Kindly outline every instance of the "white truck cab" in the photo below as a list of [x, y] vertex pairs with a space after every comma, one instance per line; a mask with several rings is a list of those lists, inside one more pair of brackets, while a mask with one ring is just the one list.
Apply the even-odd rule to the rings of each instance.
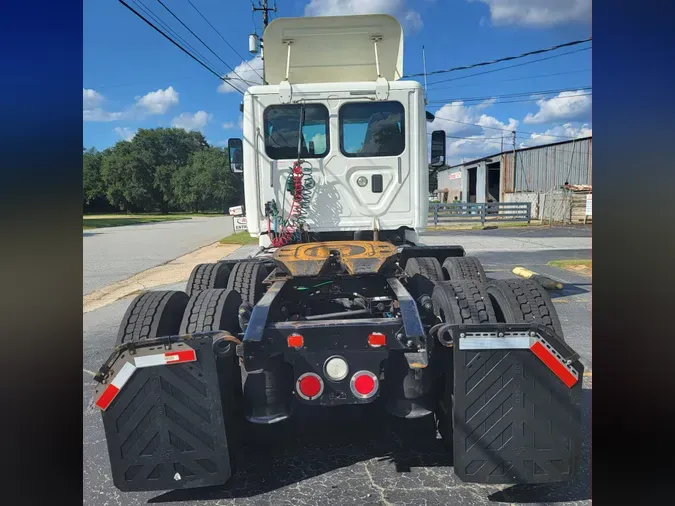
[[[417, 242], [417, 234], [426, 229], [428, 212], [428, 146], [424, 90], [418, 82], [400, 80], [403, 74], [403, 31], [397, 20], [389, 15], [282, 18], [271, 21], [264, 34], [264, 76], [267, 84], [249, 87], [243, 99], [243, 139], [230, 139], [231, 170], [243, 173], [248, 231], [263, 246], [270, 246], [288, 224], [292, 208], [302, 217], [296, 227], [314, 238], [382, 237], [393, 232], [409, 242]], [[295, 178], [289, 175], [297, 161], [302, 166], [302, 205], [293, 189]], [[443, 136], [442, 153], [435, 154], [437, 158], [445, 155], [444, 132]]]

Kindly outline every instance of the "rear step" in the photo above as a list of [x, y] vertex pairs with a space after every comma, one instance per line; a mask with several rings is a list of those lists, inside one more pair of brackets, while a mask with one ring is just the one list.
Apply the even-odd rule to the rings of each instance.
[[544, 483], [570, 480], [579, 469], [581, 450], [581, 403], [583, 367], [577, 354], [548, 327], [541, 325], [515, 324], [476, 325], [454, 326], [450, 329], [454, 345], [453, 459], [455, 472], [462, 481], [480, 483]]
[[178, 342], [175, 338], [133, 343], [119, 347], [103, 368], [97, 378], [105, 381], [96, 390], [94, 401], [101, 408], [114, 485], [122, 491], [142, 491], [176, 489], [220, 485], [227, 481], [232, 473], [216, 360], [213, 350], [213, 336], [205, 333], [200, 337]]

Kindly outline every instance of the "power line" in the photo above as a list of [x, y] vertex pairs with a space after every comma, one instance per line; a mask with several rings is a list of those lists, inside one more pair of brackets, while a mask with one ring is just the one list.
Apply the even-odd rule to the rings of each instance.
[[245, 80], [227, 63], [217, 54], [198, 36], [169, 8], [161, 0], [156, 1], [165, 9], [184, 27], [198, 40], [217, 58], [238, 77], [243, 81]]
[[210, 67], [196, 57], [186, 49], [165, 33], [137, 11], [130, 6], [123, 0], [117, 0], [121, 3], [128, 9], [168, 40], [191, 58], [197, 62], [220, 80], [226, 83], [237, 91], [243, 94], [239, 89], [234, 86], [225, 79]]
[[538, 59], [518, 64], [503, 67], [496, 69], [476, 73], [464, 76], [436, 81], [429, 83], [429, 86], [446, 82], [449, 82], [492, 73], [523, 66], [539, 62], [557, 58], [567, 55], [576, 53], [592, 49], [592, 47], [589, 47], [580, 49], [563, 53], [556, 55]]
[[[489, 61], [468, 65], [456, 67], [444, 70], [438, 70], [427, 73], [427, 75], [433, 75], [461, 70], [464, 70], [481, 66], [491, 65], [498, 63], [522, 58], [536, 54], [544, 53], [556, 50], [565, 47], [573, 46], [591, 41], [591, 37], [585, 39], [568, 42], [556, 45], [548, 48], [530, 51], [514, 56], [505, 57]], [[423, 77], [425, 73], [419, 73], [417, 74], [412, 74], [402, 77], [406, 78], [413, 77]]]
[[219, 36], [235, 53], [238, 57], [242, 59], [250, 69], [262, 79], [262, 77], [248, 62], [244, 57], [240, 55], [237, 51], [224, 37], [211, 23], [194, 5], [191, 0], [187, 0], [188, 2], [193, 8], [207, 23]]
[[[513, 103], [535, 102], [540, 100], [551, 99], [549, 100], [557, 99], [564, 100], [569, 99], [573, 99], [578, 97], [587, 96], [592, 96], [592, 93], [581, 93], [576, 95], [571, 96], [559, 97], [542, 97], [525, 99], [513, 100], [505, 100], [496, 102], [489, 105], [497, 105]], [[439, 107], [463, 107], [464, 103], [431, 102], [430, 102], [428, 105]]]
[[468, 97], [460, 98], [438, 99], [434, 100], [434, 102], [472, 101], [481, 101], [496, 98], [506, 98], [542, 94], [550, 94], [584, 90], [590, 90], [592, 86], [580, 86], [576, 87], [546, 90], [528, 91], [499, 95], [493, 95], [481, 97]]
[[[466, 122], [443, 117], [436, 115], [435, 114], [435, 118], [456, 123], [468, 125], [473, 126], [477, 126], [482, 128], [507, 132], [512, 132], [513, 129], [502, 128], [486, 126], [474, 123]], [[547, 134], [548, 136], [552, 137], [572, 139], [576, 137], [566, 136], [551, 135]], [[539, 135], [543, 135], [536, 132], [529, 132], [520, 130], [520, 133]]]
[[152, 19], [161, 27], [191, 51], [198, 56], [211, 67], [215, 69], [215, 65], [196, 49], [179, 34], [174, 30], [157, 15], [146, 5], [140, 0], [132, 0], [142, 11]]
[[[591, 72], [591, 69], [583, 69], [579, 70], [575, 70], [571, 71], [537, 75], [520, 77], [516, 78], [506, 79], [494, 81], [490, 81], [490, 84], [517, 81], [531, 79], [564, 75], [586, 72]], [[465, 87], [474, 87], [477, 85], [469, 83], [469, 84], [457, 85], [439, 88], [432, 90], [434, 92], [440, 90], [445, 90], [458, 88]]]

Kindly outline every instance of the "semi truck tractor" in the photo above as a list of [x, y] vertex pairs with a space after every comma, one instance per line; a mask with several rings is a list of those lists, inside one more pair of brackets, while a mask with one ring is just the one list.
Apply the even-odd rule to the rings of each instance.
[[566, 343], [556, 311], [546, 291], [535, 280], [492, 280], [461, 245], [425, 246], [419, 237], [428, 224], [428, 170], [446, 163], [445, 132], [428, 132], [433, 115], [426, 111], [424, 89], [418, 82], [403, 79], [403, 30], [396, 19], [385, 14], [341, 17], [277, 18], [264, 31], [264, 84], [249, 87], [243, 97], [243, 138], [229, 140], [230, 169], [244, 179], [247, 232], [260, 243], [250, 257], [195, 266], [184, 291], [147, 291], [134, 298], [123, 318], [111, 354], [96, 375], [94, 402], [102, 414], [114, 485], [122, 491], [181, 489], [225, 484], [234, 472], [232, 457], [242, 443], [302, 414], [302, 404], [329, 410], [351, 404], [366, 411], [380, 409], [405, 424], [426, 418], [440, 435], [436, 441], [453, 454], [454, 472], [462, 481], [480, 483], [542, 483], [569, 480], [578, 472], [581, 440], [580, 401], [583, 371], [578, 354]]

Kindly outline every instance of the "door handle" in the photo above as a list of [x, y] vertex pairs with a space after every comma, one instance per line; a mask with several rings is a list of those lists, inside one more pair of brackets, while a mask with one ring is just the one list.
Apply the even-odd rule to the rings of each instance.
[[402, 180], [402, 162], [401, 157], [398, 157], [397, 160], [397, 180], [398, 184], [401, 184]]

